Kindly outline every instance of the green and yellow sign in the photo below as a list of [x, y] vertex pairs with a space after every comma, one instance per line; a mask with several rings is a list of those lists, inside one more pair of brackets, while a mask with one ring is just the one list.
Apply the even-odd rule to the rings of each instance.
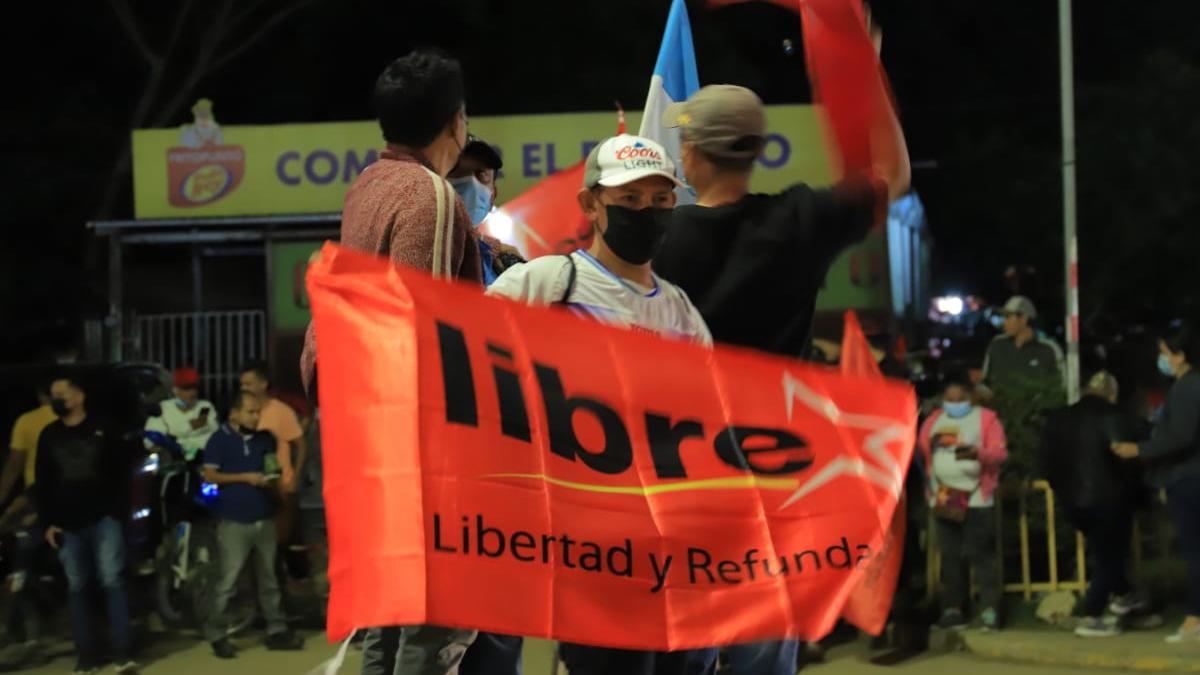
[[[133, 133], [135, 210], [138, 219], [340, 213], [347, 186], [379, 156], [384, 143], [375, 121], [257, 126], [221, 126], [216, 122], [211, 101], [200, 101], [193, 109], [194, 121], [177, 129], [138, 130]], [[616, 115], [612, 112], [480, 117], [470, 119], [471, 131], [496, 147], [505, 162], [499, 185], [501, 203], [525, 191], [547, 176], [581, 161], [595, 144], [616, 132]], [[768, 106], [768, 141], [754, 173], [753, 190], [773, 193], [800, 182], [818, 185], [830, 183], [832, 174], [816, 110], [810, 106]], [[840, 259], [831, 271], [818, 305], [822, 309], [881, 307], [887, 302], [882, 237], [875, 236]], [[310, 320], [304, 282], [305, 264], [318, 242], [273, 243], [272, 330], [283, 333], [301, 332]], [[629, 114], [628, 129], [639, 129], [640, 113]]]
[[[385, 144], [375, 121], [261, 126], [221, 126], [214, 120], [211, 104], [202, 100], [193, 110], [196, 120], [177, 129], [143, 130], [133, 132], [135, 212], [138, 219], [331, 213], [340, 212], [347, 187], [376, 158]], [[495, 146], [506, 162], [500, 185], [500, 202], [520, 194], [547, 176], [582, 160], [595, 144], [616, 132], [616, 114], [609, 112], [481, 117], [470, 119], [471, 131]], [[814, 109], [809, 106], [773, 106], [768, 108], [769, 136], [753, 183], [756, 190], [775, 191], [797, 182], [828, 183], [830, 172]], [[629, 129], [638, 129], [640, 113], [630, 114]]]

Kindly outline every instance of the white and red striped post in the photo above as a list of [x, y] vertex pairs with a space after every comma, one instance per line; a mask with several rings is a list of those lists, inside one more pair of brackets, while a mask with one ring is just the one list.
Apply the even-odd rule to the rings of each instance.
[[1067, 343], [1066, 388], [1069, 403], [1074, 403], [1080, 399], [1080, 356], [1079, 352], [1080, 334], [1078, 277], [1078, 251], [1076, 231], [1077, 220], [1076, 201], [1076, 170], [1073, 70], [1072, 0], [1059, 0], [1060, 56], [1061, 101], [1063, 146], [1064, 247], [1066, 292], [1066, 339]]
[[1067, 332], [1066, 388], [1069, 403], [1074, 403], [1080, 399], [1080, 338], [1078, 252], [1077, 239], [1072, 231], [1066, 244], [1067, 254], [1066, 258], [1067, 278], [1067, 308], [1066, 312]]

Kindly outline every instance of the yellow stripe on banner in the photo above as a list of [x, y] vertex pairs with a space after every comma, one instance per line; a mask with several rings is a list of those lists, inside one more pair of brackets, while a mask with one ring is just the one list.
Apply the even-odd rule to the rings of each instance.
[[753, 488], [757, 487], [772, 490], [796, 490], [799, 485], [799, 479], [775, 478], [761, 478], [750, 476], [710, 479], [646, 486], [617, 486], [589, 484], [563, 480], [540, 474], [505, 473], [484, 475], [480, 478], [515, 478], [536, 480], [566, 488], [589, 492], [616, 494], [634, 494], [647, 496], [655, 494], [684, 491], [725, 490]]

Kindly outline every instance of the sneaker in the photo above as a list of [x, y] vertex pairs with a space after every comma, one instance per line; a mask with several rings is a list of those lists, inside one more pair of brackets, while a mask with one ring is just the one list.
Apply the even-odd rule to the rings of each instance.
[[1119, 617], [1124, 617], [1130, 614], [1143, 612], [1149, 609], [1149, 602], [1144, 594], [1133, 592], [1125, 595], [1116, 597], [1110, 605], [1109, 610], [1115, 615]]
[[946, 610], [936, 625], [940, 628], [946, 630], [961, 630], [966, 628], [968, 623], [960, 610]]
[[265, 646], [268, 650], [277, 651], [299, 651], [303, 649], [304, 643], [301, 638], [290, 631], [284, 631], [284, 632], [272, 634], [267, 636], [264, 641]]
[[138, 672], [140, 665], [135, 661], [127, 659], [125, 660], [118, 660], [115, 666], [115, 671], [120, 674], [130, 675]]
[[1181, 626], [1179, 630], [1165, 639], [1168, 644], [1193, 644], [1200, 643], [1200, 623], [1189, 628], [1185, 628]]
[[236, 657], [237, 651], [233, 644], [227, 639], [224, 638], [211, 643], [212, 651], [217, 658], [224, 659], [232, 659]]
[[1000, 629], [997, 609], [991, 608], [986, 608], [980, 615], [980, 621], [982, 625], [982, 630], [986, 632], [995, 631]]
[[98, 672], [99, 668], [89, 659], [80, 658], [77, 663], [73, 671], [72, 671], [74, 675], [87, 675]]
[[1107, 622], [1101, 617], [1089, 617], [1084, 619], [1074, 631], [1076, 636], [1086, 638], [1096, 638], [1113, 637], [1121, 635], [1122, 631], [1116, 622]]

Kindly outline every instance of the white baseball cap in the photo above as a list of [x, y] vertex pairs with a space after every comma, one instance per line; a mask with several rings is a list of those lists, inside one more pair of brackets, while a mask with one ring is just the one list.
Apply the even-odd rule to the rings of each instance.
[[651, 176], [660, 176], [670, 180], [679, 187], [687, 187], [675, 176], [675, 166], [664, 148], [658, 143], [649, 139], [627, 134], [623, 134], [604, 141], [595, 147], [588, 156], [585, 167], [584, 188], [592, 188], [597, 186], [618, 187]]

